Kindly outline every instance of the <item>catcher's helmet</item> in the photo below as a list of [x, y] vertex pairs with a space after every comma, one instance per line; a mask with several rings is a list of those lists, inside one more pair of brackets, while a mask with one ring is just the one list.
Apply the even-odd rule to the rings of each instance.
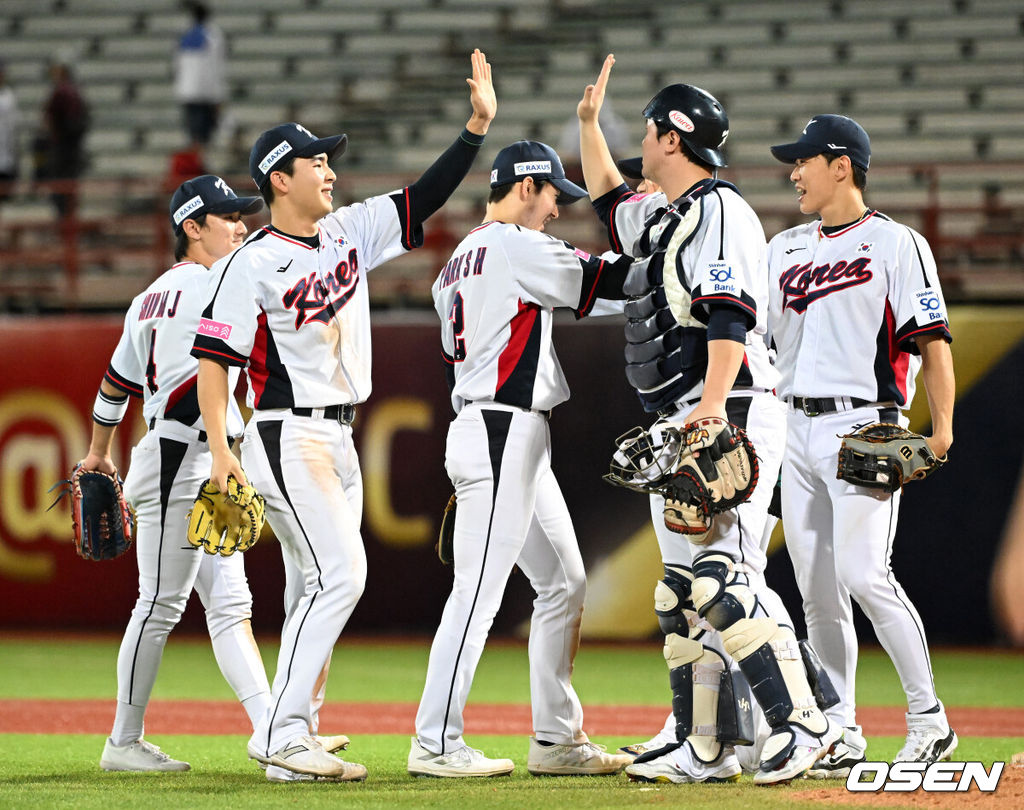
[[664, 88], [650, 101], [643, 111], [643, 116], [678, 132], [685, 145], [700, 159], [716, 167], [723, 167], [727, 165], [721, 150], [728, 135], [728, 118], [721, 104], [710, 94], [701, 88], [684, 84], [674, 84]]

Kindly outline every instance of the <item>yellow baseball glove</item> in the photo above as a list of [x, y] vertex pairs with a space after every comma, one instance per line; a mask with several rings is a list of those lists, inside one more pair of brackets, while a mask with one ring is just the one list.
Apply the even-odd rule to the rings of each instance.
[[202, 485], [188, 516], [187, 540], [195, 548], [202, 547], [206, 553], [229, 556], [236, 551], [246, 551], [258, 540], [265, 521], [265, 505], [263, 497], [250, 485], [241, 486], [234, 477], [228, 475], [228, 493], [221, 493], [215, 483], [208, 479]]

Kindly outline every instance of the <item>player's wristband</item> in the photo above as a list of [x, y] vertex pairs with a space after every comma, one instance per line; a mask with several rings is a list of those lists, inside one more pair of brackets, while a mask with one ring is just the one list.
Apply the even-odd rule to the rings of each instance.
[[98, 393], [94, 404], [92, 416], [94, 422], [104, 426], [118, 426], [123, 419], [128, 407], [128, 394], [119, 397], [108, 395], [101, 389]]

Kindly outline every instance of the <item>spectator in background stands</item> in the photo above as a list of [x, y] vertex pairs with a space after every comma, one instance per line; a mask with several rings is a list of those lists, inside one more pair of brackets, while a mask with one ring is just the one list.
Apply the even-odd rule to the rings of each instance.
[[226, 66], [227, 45], [224, 35], [218, 26], [209, 21], [210, 12], [207, 6], [199, 2], [187, 2], [186, 7], [192, 15], [193, 25], [181, 36], [175, 57], [175, 94], [183, 107], [184, 125], [193, 151], [203, 150], [210, 142], [218, 124], [221, 104], [227, 99]]
[[57, 55], [51, 64], [50, 74], [53, 85], [52, 91], [43, 108], [43, 136], [42, 165], [38, 167], [37, 176], [41, 179], [67, 182], [66, 186], [55, 189], [52, 199], [61, 217], [72, 214], [78, 197], [74, 182], [81, 175], [85, 167], [84, 139], [89, 126], [89, 113], [88, 106], [74, 78], [70, 58], [65, 55]]
[[17, 138], [18, 120], [18, 111], [17, 104], [13, 91], [6, 81], [5, 63], [0, 59], [0, 204], [8, 199], [13, 191], [12, 184], [17, 179], [18, 159], [18, 142]]

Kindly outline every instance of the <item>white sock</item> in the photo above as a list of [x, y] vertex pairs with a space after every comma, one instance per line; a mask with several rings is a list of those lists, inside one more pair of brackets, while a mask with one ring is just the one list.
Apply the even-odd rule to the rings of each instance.
[[127, 746], [142, 738], [145, 706], [137, 706], [119, 701], [118, 700], [113, 727], [110, 737], [115, 746]]

